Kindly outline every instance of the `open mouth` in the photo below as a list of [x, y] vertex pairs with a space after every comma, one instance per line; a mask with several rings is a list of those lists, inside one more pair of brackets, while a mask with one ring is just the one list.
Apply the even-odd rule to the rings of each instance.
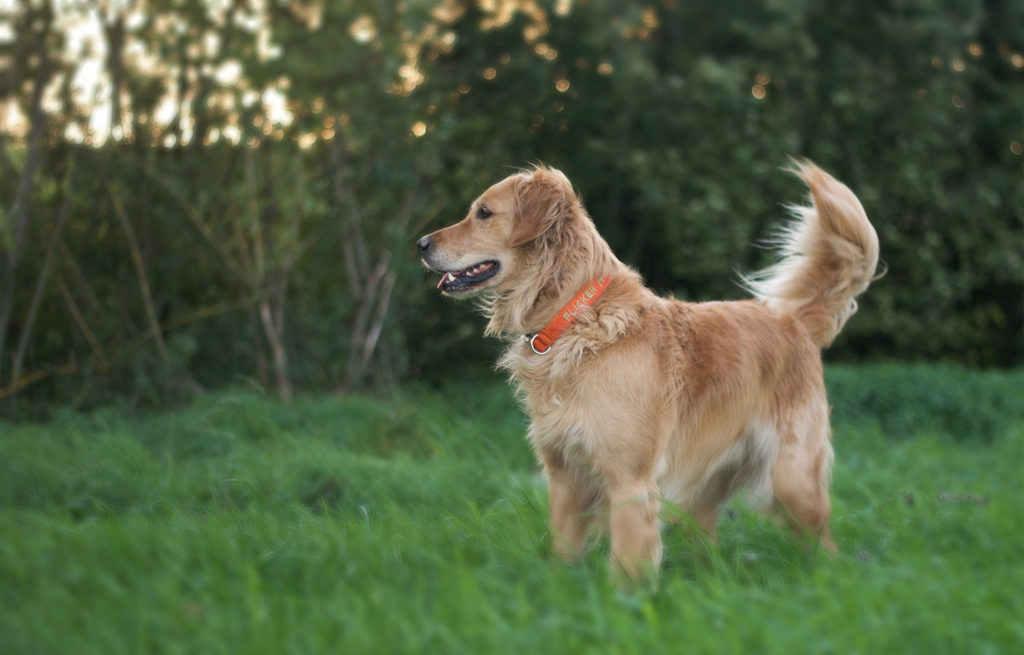
[[494, 276], [499, 271], [499, 265], [497, 261], [489, 260], [458, 271], [446, 271], [437, 285], [438, 289], [449, 293], [465, 291], [477, 285]]

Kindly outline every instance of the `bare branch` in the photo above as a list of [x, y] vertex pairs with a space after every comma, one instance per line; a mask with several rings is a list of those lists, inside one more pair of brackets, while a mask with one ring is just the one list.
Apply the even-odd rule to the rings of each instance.
[[249, 277], [246, 271], [224, 246], [221, 239], [217, 237], [198, 212], [185, 197], [167, 177], [130, 157], [125, 157], [161, 186], [179, 206], [193, 225], [220, 257], [222, 263], [236, 280], [244, 284], [248, 284]]
[[37, 371], [23, 377], [9, 385], [0, 389], [0, 400], [10, 396], [37, 382], [55, 375], [66, 375], [77, 372], [79, 370], [76, 363], [72, 362], [66, 364]]
[[74, 320], [93, 349], [94, 355], [99, 362], [101, 369], [105, 369], [109, 367], [109, 359], [93, 332], [88, 325], [69, 290], [62, 273], [58, 278], [58, 287], [63, 297]]
[[153, 339], [156, 343], [161, 359], [166, 367], [171, 363], [160, 328], [143, 260], [132, 225], [113, 187], [106, 181], [106, 186], [111, 199], [115, 215], [117, 216], [128, 241], [131, 256], [136, 273], [147, 319]]

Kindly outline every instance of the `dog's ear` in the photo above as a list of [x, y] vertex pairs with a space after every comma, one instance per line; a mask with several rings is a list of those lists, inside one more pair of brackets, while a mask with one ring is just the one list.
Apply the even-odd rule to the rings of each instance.
[[514, 217], [515, 223], [510, 241], [510, 247], [517, 247], [533, 241], [570, 213], [576, 200], [576, 196], [568, 179], [558, 170], [539, 167], [531, 173], [525, 173], [515, 186], [515, 208]]

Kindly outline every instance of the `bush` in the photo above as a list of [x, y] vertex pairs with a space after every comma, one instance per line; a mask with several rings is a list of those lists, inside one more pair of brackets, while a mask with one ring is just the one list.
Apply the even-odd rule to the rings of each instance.
[[827, 387], [832, 405], [834, 423], [849, 425], [873, 423], [889, 438], [898, 440], [928, 432], [946, 435], [957, 441], [990, 443], [1000, 436], [1006, 427], [1024, 418], [1024, 403], [1015, 391], [1024, 388], [1024, 370], [1001, 372], [979, 372], [953, 366], [883, 364], [867, 367], [833, 366], [826, 368]]

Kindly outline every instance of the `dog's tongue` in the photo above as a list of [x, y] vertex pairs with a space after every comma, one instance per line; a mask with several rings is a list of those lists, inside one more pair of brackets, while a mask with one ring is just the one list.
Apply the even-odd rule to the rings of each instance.
[[438, 289], [442, 288], [445, 283], [449, 281], [454, 281], [455, 275], [451, 272], [446, 272], [441, 278], [437, 285]]

